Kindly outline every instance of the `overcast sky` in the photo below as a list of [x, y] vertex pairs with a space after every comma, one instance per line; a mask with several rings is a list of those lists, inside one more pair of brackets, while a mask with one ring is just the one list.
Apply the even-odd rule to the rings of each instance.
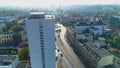
[[87, 5], [100, 4], [119, 4], [120, 6], [120, 0], [0, 0], [0, 6], [11, 6], [24, 7], [24, 6], [27, 7], [48, 7], [59, 6], [61, 4], [62, 6], [71, 5], [75, 5], [73, 4], [80, 5]]

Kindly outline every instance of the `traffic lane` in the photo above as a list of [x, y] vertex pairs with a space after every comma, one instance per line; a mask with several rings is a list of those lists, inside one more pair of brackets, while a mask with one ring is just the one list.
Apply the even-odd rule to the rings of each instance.
[[70, 63], [66, 57], [64, 55], [61, 50], [57, 47], [56, 46], [56, 50], [57, 60], [57, 68], [74, 68]]
[[75, 53], [74, 53], [72, 49], [71, 51], [71, 48], [66, 41], [64, 36], [66, 32], [66, 29], [62, 24], [61, 27], [60, 37], [66, 48], [66, 49], [68, 52], [71, 58], [74, 63], [74, 64], [76, 67], [76, 68], [80, 67], [78, 68], [85, 68], [85, 67], [81, 61], [79, 61], [79, 59]]

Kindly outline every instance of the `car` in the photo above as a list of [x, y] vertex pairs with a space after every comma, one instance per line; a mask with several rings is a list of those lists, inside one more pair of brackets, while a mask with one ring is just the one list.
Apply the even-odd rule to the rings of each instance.
[[58, 52], [61, 50], [57, 49]]
[[57, 55], [56, 58], [56, 62], [58, 58], [58, 57]]
[[63, 54], [61, 52], [60, 56], [63, 57]]

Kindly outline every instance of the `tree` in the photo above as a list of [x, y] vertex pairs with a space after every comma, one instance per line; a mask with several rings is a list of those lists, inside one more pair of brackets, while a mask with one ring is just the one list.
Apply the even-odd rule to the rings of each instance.
[[30, 59], [29, 56], [29, 48], [28, 47], [24, 47], [23, 49], [22, 47], [18, 53], [19, 58], [20, 62], [22, 60], [29, 60]]
[[109, 43], [113, 45], [111, 46], [118, 49], [120, 49], [120, 36], [118, 36], [114, 34], [113, 34], [111, 38], [109, 39], [108, 40]]
[[119, 16], [120, 16], [120, 11], [116, 14]]
[[7, 28], [3, 27], [2, 30], [2, 32], [7, 32], [9, 30]]
[[21, 41], [21, 35], [19, 34], [15, 34], [12, 36], [13, 40], [17, 41]]
[[12, 23], [13, 26], [16, 26], [23, 21], [20, 20], [13, 20]]
[[19, 32], [25, 30], [21, 27], [15, 26], [17, 27], [13, 27], [12, 30], [14, 32]]
[[116, 36], [114, 37], [113, 38], [113, 42], [114, 46], [112, 47], [117, 47], [115, 48], [120, 49], [120, 36]]

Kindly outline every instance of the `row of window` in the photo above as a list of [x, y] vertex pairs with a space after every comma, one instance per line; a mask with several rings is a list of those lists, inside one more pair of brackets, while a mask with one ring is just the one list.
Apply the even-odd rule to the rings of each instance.
[[39, 27], [40, 27], [40, 38], [41, 50], [42, 62], [43, 68], [45, 68], [45, 57], [44, 44], [44, 38], [43, 31], [43, 27], [41, 23]]
[[0, 37], [5, 38], [12, 38], [12, 35], [6, 35], [8, 36], [5, 35]]
[[9, 42], [14, 41], [12, 39], [8, 39], [4, 40], [0, 39], [1, 42]]

